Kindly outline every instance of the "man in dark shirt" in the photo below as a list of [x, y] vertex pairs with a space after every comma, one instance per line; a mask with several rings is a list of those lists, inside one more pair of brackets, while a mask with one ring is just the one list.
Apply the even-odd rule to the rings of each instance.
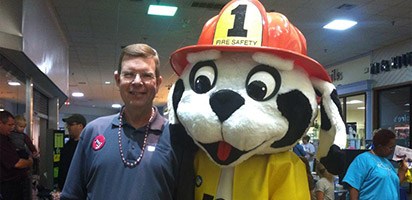
[[15, 124], [14, 116], [10, 112], [6, 111], [0, 111], [0, 178], [0, 192], [2, 199], [7, 200], [23, 200], [30, 199], [31, 193], [30, 186], [30, 182], [26, 168], [32, 166], [33, 162], [32, 158], [30, 157], [27, 159], [20, 158], [14, 146], [11, 142], [9, 136], [14, 128]]
[[86, 120], [84, 116], [80, 114], [74, 114], [62, 120], [66, 123], [66, 126], [68, 130], [70, 139], [69, 140], [64, 146], [61, 151], [59, 166], [58, 179], [58, 187], [61, 191], [62, 190], [64, 186], [69, 168], [75, 151], [82, 131], [86, 125]]

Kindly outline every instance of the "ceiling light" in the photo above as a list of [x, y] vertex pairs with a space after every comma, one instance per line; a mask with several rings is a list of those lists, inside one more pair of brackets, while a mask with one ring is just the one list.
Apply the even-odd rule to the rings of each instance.
[[155, 5], [150, 5], [148, 10], [148, 14], [151, 15], [168, 16], [174, 16], [178, 8], [175, 6], [156, 5]]
[[120, 108], [123, 107], [119, 104], [112, 104], [112, 108]]
[[83, 97], [84, 95], [84, 93], [80, 92], [73, 92], [72, 95], [74, 97]]
[[333, 20], [333, 21], [324, 26], [323, 28], [327, 29], [338, 30], [344, 30], [348, 29], [357, 24], [357, 22], [356, 21], [348, 20]]
[[105, 81], [105, 83], [103, 84], [108, 85], [112, 83], [109, 81]]
[[15, 81], [8, 81], [8, 85], [13, 86], [20, 86], [21, 84], [19, 82]]
[[361, 110], [365, 110], [365, 107], [357, 107], [357, 109]]

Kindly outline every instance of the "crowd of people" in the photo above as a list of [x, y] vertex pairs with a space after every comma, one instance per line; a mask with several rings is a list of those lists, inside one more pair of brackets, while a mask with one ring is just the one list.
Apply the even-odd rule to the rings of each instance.
[[[64, 119], [70, 138], [61, 151], [58, 175], [58, 189], [61, 193], [59, 199], [191, 199], [191, 184], [181, 184], [181, 172], [179, 168], [182, 157], [182, 148], [177, 148], [168, 130], [168, 122], [152, 103], [163, 79], [159, 71], [159, 56], [156, 50], [145, 44], [133, 44], [123, 48], [114, 78], [124, 105], [118, 114], [101, 117], [87, 124], [85, 117], [80, 114], [74, 114]], [[360, 155], [351, 163], [343, 180], [348, 192], [349, 199], [399, 199], [399, 192], [400, 184], [404, 181], [407, 168], [406, 161], [401, 161], [397, 170], [387, 158], [392, 153], [396, 144], [396, 136], [391, 130], [381, 129], [374, 133], [373, 140], [373, 149]], [[0, 199], [30, 199], [30, 169], [33, 164], [33, 159], [39, 157], [39, 152], [24, 131], [27, 123], [23, 116], [13, 116], [9, 111], [0, 111], [0, 147], [1, 151], [0, 192]], [[310, 141], [310, 137], [306, 135], [302, 138], [302, 144], [297, 143], [293, 150], [307, 166], [309, 186], [313, 199], [322, 200], [329, 200], [334, 199], [334, 177], [321, 163], [316, 160], [316, 148]], [[313, 179], [312, 172], [317, 172], [318, 180]]]

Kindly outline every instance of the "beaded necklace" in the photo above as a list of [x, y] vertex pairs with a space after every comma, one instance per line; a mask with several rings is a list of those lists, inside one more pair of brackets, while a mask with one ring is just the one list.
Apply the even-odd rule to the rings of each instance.
[[140, 153], [140, 154], [136, 160], [132, 162], [127, 161], [124, 156], [122, 145], [122, 139], [121, 134], [123, 125], [122, 120], [124, 112], [124, 108], [123, 108], [120, 115], [119, 120], [118, 139], [119, 149], [121, 158], [123, 162], [126, 166], [131, 168], [137, 166], [135, 165], [139, 164], [143, 156], [145, 149], [146, 146], [149, 129], [150, 126], [154, 117], [155, 112], [153, 108], [152, 107], [152, 111], [151, 116], [147, 125], [146, 126], [145, 134], [142, 149]]

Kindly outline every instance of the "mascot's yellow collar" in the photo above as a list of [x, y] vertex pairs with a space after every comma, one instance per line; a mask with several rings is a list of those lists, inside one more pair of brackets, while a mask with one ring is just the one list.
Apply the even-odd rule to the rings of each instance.
[[[261, 199], [310, 199], [310, 196], [305, 165], [293, 152], [289, 152], [267, 155], [256, 155], [236, 166], [234, 171], [232, 199], [240, 200]], [[219, 182], [219, 178], [221, 174], [221, 168], [214, 164], [210, 160], [203, 151], [199, 151], [196, 156], [195, 163], [196, 179], [195, 200], [212, 199], [216, 199], [215, 197]]]

